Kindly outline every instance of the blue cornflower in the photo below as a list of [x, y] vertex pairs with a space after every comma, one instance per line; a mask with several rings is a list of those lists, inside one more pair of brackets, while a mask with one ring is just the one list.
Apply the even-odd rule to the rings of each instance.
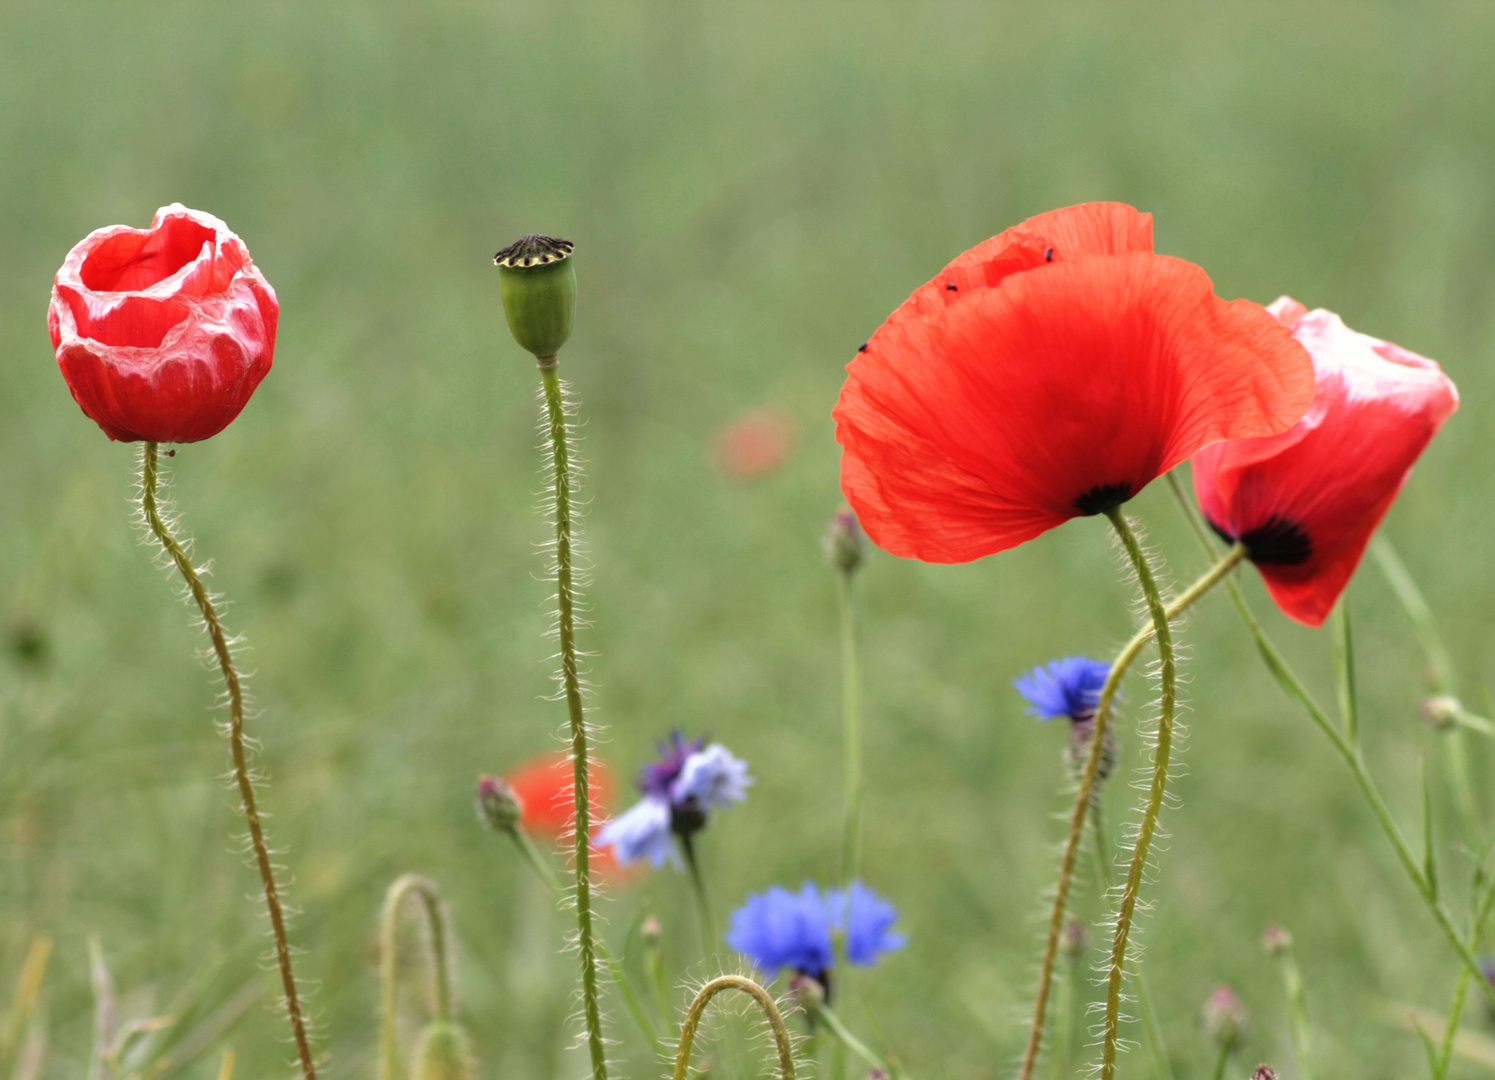
[[811, 977], [830, 994], [829, 974], [834, 961], [834, 936], [843, 933], [845, 958], [854, 965], [871, 966], [881, 953], [901, 948], [905, 943], [904, 936], [890, 932], [897, 917], [896, 908], [860, 882], [853, 882], [848, 891], [822, 890], [807, 881], [797, 895], [777, 886], [751, 897], [733, 913], [726, 942], [764, 971], [774, 972], [786, 968]]
[[746, 798], [746, 790], [754, 781], [748, 774], [748, 766], [719, 743], [706, 744], [702, 739], [688, 740], [677, 730], [659, 748], [662, 759], [642, 767], [638, 782], [644, 798], [627, 811], [604, 824], [597, 834], [597, 845], [613, 848], [615, 858], [625, 866], [646, 857], [657, 867], [667, 860], [681, 864], [672, 838], [678, 835], [688, 848], [692, 835], [706, 825], [709, 810], [724, 808]]
[[1092, 720], [1099, 701], [1100, 694], [1110, 670], [1110, 665], [1084, 656], [1072, 656], [1052, 661], [1013, 680], [1014, 687], [1030, 704], [1029, 712], [1043, 720], [1064, 716], [1078, 722]]

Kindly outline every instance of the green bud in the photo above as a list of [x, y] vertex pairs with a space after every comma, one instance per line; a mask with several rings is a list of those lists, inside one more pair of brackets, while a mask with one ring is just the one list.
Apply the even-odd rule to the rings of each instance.
[[501, 295], [507, 321], [512, 334], [519, 345], [542, 360], [554, 357], [571, 334], [576, 298], [576, 279], [570, 257], [575, 247], [571, 241], [539, 235], [529, 235], [502, 249], [495, 255], [495, 264], [499, 267]]
[[479, 778], [476, 790], [476, 804], [479, 820], [494, 831], [511, 832], [517, 828], [523, 816], [523, 806], [511, 787], [501, 779], [487, 774]]
[[415, 1054], [412, 1080], [475, 1080], [475, 1063], [469, 1037], [459, 1024], [449, 1021], [435, 1021], [428, 1025], [420, 1035]]
[[825, 537], [824, 544], [827, 556], [835, 568], [846, 574], [853, 574], [861, 565], [864, 558], [865, 538], [854, 512], [844, 507], [834, 515]]

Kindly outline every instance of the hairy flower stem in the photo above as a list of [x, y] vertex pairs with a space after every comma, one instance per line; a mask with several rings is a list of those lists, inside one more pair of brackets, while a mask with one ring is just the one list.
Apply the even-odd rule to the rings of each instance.
[[[1125, 672], [1155, 634], [1155, 627], [1150, 625], [1136, 632], [1119, 653], [1111, 668], [1098, 700], [1088, 754], [1082, 770], [1060, 866], [1043, 958], [1041, 964], [1030, 1033], [1019, 1075], [1020, 1080], [1031, 1080], [1041, 1047], [1048, 1000], [1071, 887], [1086, 820], [1091, 808], [1107, 729], [1116, 695]], [[1239, 543], [1167, 607], [1167, 618], [1175, 618], [1203, 596], [1232, 570], [1245, 554]]]
[[438, 1023], [449, 1021], [451, 1013], [451, 975], [445, 915], [437, 888], [433, 882], [418, 875], [406, 874], [396, 880], [387, 892], [381, 919], [380, 954], [382, 1002], [378, 1080], [399, 1080], [402, 1074], [398, 1056], [396, 1021], [399, 925], [403, 902], [412, 895], [420, 900], [430, 944], [429, 971], [433, 1012]]
[[234, 773], [248, 827], [254, 859], [263, 885], [265, 902], [271, 924], [284, 999], [305, 1080], [316, 1080], [316, 1070], [299, 998], [281, 900], [261, 820], [245, 746], [243, 697], [241, 681], [225, 634], [212, 600], [181, 543], [176, 539], [162, 515], [157, 500], [159, 463], [157, 442], [144, 441], [142, 452], [142, 510], [148, 525], [185, 580], [200, 611], [225, 681], [229, 704], [229, 721], [227, 728]]
[[843, 845], [842, 884], [848, 885], [859, 873], [861, 818], [864, 787], [862, 764], [862, 741], [859, 704], [859, 667], [853, 586], [855, 569], [839, 569], [837, 573], [842, 667], [843, 725], [844, 840]]
[[794, 1080], [795, 1070], [791, 1041], [781, 1013], [771, 995], [755, 981], [739, 975], [722, 975], [706, 983], [697, 994], [689, 1008], [681, 1031], [672, 1080], [688, 1080], [695, 1036], [707, 1006], [717, 993], [727, 989], [733, 989], [746, 993], [754, 999], [764, 1012], [774, 1037], [779, 1063], [779, 1080]]
[[546, 404], [554, 486], [555, 564], [557, 595], [557, 617], [564, 692], [569, 711], [574, 795], [574, 878], [584, 1017], [594, 1080], [606, 1080], [607, 1070], [598, 999], [596, 952], [592, 919], [590, 868], [590, 824], [588, 738], [576, 658], [571, 500], [572, 475], [564, 400], [557, 370], [557, 359], [553, 356], [538, 360]]
[[[1495, 987], [1481, 975], [1474, 947], [1461, 936], [1451, 914], [1439, 894], [1436, 880], [1428, 877], [1396, 822], [1368, 770], [1359, 743], [1351, 740], [1334, 725], [1264, 632], [1235, 582], [1227, 581], [1227, 589], [1240, 616], [1254, 640], [1264, 664], [1290, 698], [1299, 704], [1344, 760], [1378, 823], [1435, 922], [1480, 987], [1491, 1007], [1495, 1009]], [[1213, 553], [1213, 544], [1208, 533], [1194, 515], [1194, 509], [1170, 473], [1169, 480], [1184, 512], [1202, 546]]]
[[1169, 619], [1148, 560], [1119, 507], [1106, 512], [1132, 562], [1151, 615], [1160, 656], [1160, 698], [1152, 780], [1117, 912], [1107, 985], [1106, 1008], [1102, 1034], [1101, 1080], [1114, 1078], [1120, 1026], [1120, 1002], [1130, 931], [1151, 843], [1165, 792], [1171, 753], [1176, 692], [1176, 673]]

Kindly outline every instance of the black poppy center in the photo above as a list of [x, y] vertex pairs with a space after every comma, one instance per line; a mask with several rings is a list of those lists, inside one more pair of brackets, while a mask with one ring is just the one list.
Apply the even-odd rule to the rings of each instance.
[[1131, 488], [1128, 482], [1096, 485], [1072, 501], [1074, 506], [1082, 515], [1092, 515], [1102, 513], [1121, 505], [1131, 497]]
[[1254, 564], [1291, 566], [1305, 563], [1313, 555], [1313, 545], [1309, 534], [1299, 525], [1281, 516], [1275, 515], [1262, 524], [1235, 537], [1213, 521], [1209, 522], [1211, 528], [1229, 543], [1238, 540], [1245, 546], [1247, 556]]

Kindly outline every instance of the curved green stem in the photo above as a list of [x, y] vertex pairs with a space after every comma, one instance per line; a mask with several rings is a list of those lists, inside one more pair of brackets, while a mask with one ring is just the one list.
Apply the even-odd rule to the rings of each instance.
[[[1226, 581], [1227, 589], [1240, 616], [1253, 638], [1264, 664], [1290, 698], [1299, 704], [1343, 759], [1382, 830], [1440, 930], [1481, 987], [1490, 1006], [1495, 1009], [1495, 988], [1479, 974], [1478, 958], [1459, 932], [1449, 911], [1437, 893], [1436, 884], [1425, 875], [1418, 860], [1397, 824], [1369, 772], [1358, 744], [1352, 742], [1332, 722], [1266, 635], [1234, 581]], [[1202, 546], [1213, 553], [1213, 544], [1179, 485], [1170, 473], [1168, 479], [1183, 510]]]
[[400, 1075], [396, 1029], [399, 916], [405, 899], [413, 895], [419, 899], [425, 916], [430, 944], [429, 969], [433, 1009], [437, 1022], [449, 1021], [451, 1012], [451, 975], [445, 916], [435, 883], [416, 874], [406, 874], [397, 879], [388, 889], [381, 917], [381, 976], [382, 1004], [379, 1070], [379, 1080], [396, 1080]]
[[[1044, 954], [1041, 964], [1031, 1027], [1019, 1075], [1020, 1080], [1031, 1080], [1041, 1047], [1048, 1000], [1052, 989], [1053, 975], [1078, 853], [1081, 846], [1085, 822], [1092, 803], [1108, 725], [1121, 680], [1132, 663], [1155, 634], [1155, 627], [1150, 625], [1137, 631], [1119, 653], [1111, 668], [1098, 700], [1088, 755], [1082, 769], [1064, 849], [1050, 917]], [[1175, 618], [1191, 606], [1229, 573], [1244, 556], [1244, 548], [1238, 544], [1217, 561], [1204, 575], [1171, 603], [1167, 610], [1168, 619]]]
[[1132, 562], [1151, 615], [1160, 656], [1160, 701], [1152, 780], [1117, 914], [1107, 984], [1106, 1009], [1102, 1037], [1101, 1080], [1113, 1080], [1120, 1028], [1120, 999], [1127, 955], [1128, 940], [1151, 843], [1165, 792], [1171, 752], [1176, 691], [1176, 675], [1169, 619], [1148, 560], [1119, 507], [1106, 512]]
[[854, 570], [841, 570], [837, 573], [842, 667], [843, 711], [843, 738], [844, 828], [842, 882], [847, 886], [859, 873], [861, 815], [864, 786], [862, 767], [861, 730], [859, 704], [859, 673], [853, 588]]
[[763, 987], [751, 979], [736, 975], [724, 975], [711, 980], [702, 987], [689, 1007], [681, 1032], [672, 1080], [687, 1080], [689, 1073], [695, 1035], [707, 1006], [715, 995], [726, 989], [734, 989], [746, 993], [754, 999], [762, 1009], [771, 1027], [778, 1055], [780, 1080], [794, 1080], [795, 1072], [791, 1040], [782, 1016], [773, 999]]
[[822, 1002], [814, 1007], [814, 1014], [817, 1019], [823, 1021], [839, 1043], [856, 1055], [872, 1068], [879, 1069], [890, 1076], [894, 1075], [895, 1071], [887, 1059], [878, 1054], [850, 1032], [838, 1015]]
[[284, 1001], [305, 1080], [316, 1080], [316, 1070], [299, 998], [286, 927], [285, 916], [261, 820], [245, 745], [242, 683], [233, 660], [229, 643], [211, 598], [181, 543], [177, 540], [160, 511], [157, 499], [159, 460], [157, 442], [144, 441], [142, 451], [142, 510], [147, 524], [184, 579], [200, 611], [225, 681], [229, 705], [229, 722], [227, 727], [233, 770], [248, 828], [254, 859], [262, 884], [273, 936]]
[[594, 1080], [606, 1080], [607, 1070], [598, 999], [596, 950], [592, 920], [590, 869], [590, 818], [587, 727], [582, 700], [575, 643], [575, 632], [571, 494], [572, 482], [568, 426], [555, 356], [538, 360], [547, 410], [547, 427], [552, 458], [554, 494], [557, 619], [563, 688], [569, 712], [574, 795], [574, 849], [573, 860], [584, 1017]]

